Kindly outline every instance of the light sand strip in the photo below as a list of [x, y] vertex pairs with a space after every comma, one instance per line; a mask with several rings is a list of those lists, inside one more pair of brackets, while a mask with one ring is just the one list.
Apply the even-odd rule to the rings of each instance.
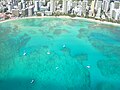
[[5, 20], [0, 22], [1, 23], [7, 22], [10, 21], [23, 19], [36, 18], [61, 18], [74, 19], [78, 19], [85, 20], [93, 22], [97, 22], [97, 23], [111, 25], [116, 26], [120, 26], [120, 24], [111, 22], [103, 21], [92, 19], [88, 18], [76, 17], [62, 16], [31, 16], [33, 17], [28, 17], [18, 18]]

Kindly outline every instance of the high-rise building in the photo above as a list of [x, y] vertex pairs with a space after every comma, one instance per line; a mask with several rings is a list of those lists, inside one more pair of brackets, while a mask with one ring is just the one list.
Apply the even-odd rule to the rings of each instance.
[[73, 8], [72, 12], [73, 14], [77, 14], [79, 10], [79, 8], [77, 8], [77, 6]]
[[48, 10], [50, 11], [50, 2], [48, 2], [47, 5]]
[[68, 13], [67, 8], [67, 0], [63, 0], [62, 7], [62, 12], [64, 13]]
[[12, 4], [10, 3], [8, 3], [7, 8], [8, 8], [7, 12], [11, 12], [12, 8]]
[[45, 5], [46, 4], [46, 0], [40, 0], [41, 3], [42, 1], [42, 5]]
[[110, 0], [103, 0], [102, 6], [102, 10], [106, 13], [107, 13], [109, 8]]
[[34, 6], [29, 6], [28, 9], [28, 16], [32, 16], [34, 13]]
[[78, 14], [77, 15], [81, 16], [82, 14], [82, 5], [79, 5], [78, 8]]
[[117, 20], [119, 19], [120, 15], [120, 2], [119, 1], [115, 1], [111, 3], [110, 8], [110, 18]]
[[98, 8], [97, 14], [96, 14], [95, 18], [100, 19], [101, 15], [101, 8]]
[[25, 9], [26, 7], [26, 3], [24, 1], [22, 4], [22, 9]]
[[97, 11], [99, 7], [100, 9], [102, 6], [102, 1], [97, 0], [95, 4], [95, 8]]
[[89, 17], [92, 17], [93, 15], [93, 14], [92, 10], [89, 10]]
[[120, 2], [118, 1], [114, 1], [114, 8], [116, 9], [120, 9]]
[[37, 0], [34, 1], [34, 7], [35, 5], [34, 9], [35, 13], [37, 11], [39, 11], [39, 1]]
[[18, 9], [21, 10], [22, 8], [22, 2], [19, 2], [18, 5]]
[[84, 16], [86, 16], [86, 9], [88, 5], [88, 1], [87, 0], [83, 0], [82, 5], [82, 11]]
[[33, 1], [31, 0], [29, 2], [29, 6], [32, 5], [33, 5]]
[[120, 11], [119, 9], [116, 9], [112, 10], [112, 17], [114, 20], [118, 20], [119, 19]]
[[110, 17], [111, 19], [113, 15], [111, 14], [113, 14], [114, 6], [114, 2], [111, 2], [110, 7]]
[[68, 0], [70, 1], [67, 1], [67, 12], [71, 10], [72, 6], [72, 0]]
[[92, 16], [96, 15], [95, 14], [94, 12], [95, 8], [95, 1], [96, 0], [92, 1], [91, 6], [91, 8], [90, 15], [92, 11]]
[[80, 0], [78, 3], [78, 14], [77, 15], [81, 16], [82, 14], [82, 2]]
[[22, 9], [25, 9], [26, 7], [26, 0], [21, 0], [22, 4]]
[[26, 2], [26, 0], [21, 0], [22, 3]]
[[73, 8], [77, 6], [78, 2], [77, 4], [77, 1], [73, 1], [75, 2], [72, 2], [72, 6]]
[[52, 13], [55, 12], [55, 0], [50, 0], [50, 10]]
[[80, 5], [82, 5], [82, 1], [79, 1], [78, 3], [78, 7]]

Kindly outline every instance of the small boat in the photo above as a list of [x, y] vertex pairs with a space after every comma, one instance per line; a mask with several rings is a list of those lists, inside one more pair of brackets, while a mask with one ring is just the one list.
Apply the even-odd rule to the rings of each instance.
[[61, 47], [65, 48], [67, 46], [65, 44]]
[[55, 68], [58, 69], [58, 67]]
[[35, 80], [31, 80], [30, 84], [31, 82], [31, 84], [35, 82]]
[[90, 68], [90, 66], [87, 66], [87, 68]]
[[24, 56], [28, 53], [24, 52], [23, 55]]
[[51, 54], [49, 50], [47, 53], [49, 56]]

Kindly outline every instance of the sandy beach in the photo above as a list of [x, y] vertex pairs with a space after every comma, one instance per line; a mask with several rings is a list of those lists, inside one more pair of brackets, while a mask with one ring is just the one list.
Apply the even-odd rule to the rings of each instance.
[[28, 17], [18, 18], [5, 20], [4, 21], [0, 21], [0, 23], [2, 23], [15, 20], [23, 19], [36, 18], [62, 18], [73, 19], [77, 19], [86, 20], [92, 22], [97, 22], [99, 24], [104, 24], [116, 26], [120, 26], [120, 24], [111, 22], [103, 21], [93, 19], [80, 17], [76, 17], [62, 16], [31, 16], [33, 17]]

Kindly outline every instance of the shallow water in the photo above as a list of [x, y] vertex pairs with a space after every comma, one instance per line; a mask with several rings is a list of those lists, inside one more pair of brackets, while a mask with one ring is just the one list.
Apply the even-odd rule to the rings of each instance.
[[[108, 25], [104, 25], [97, 23], [83, 20], [79, 20], [51, 18], [45, 18], [41, 19], [36, 18], [32, 19], [27, 19], [12, 21], [0, 24], [0, 90], [108, 90], [120, 90], [120, 32], [120, 27], [117, 27]], [[33, 80], [35, 81], [32, 84], [31, 81]]]

